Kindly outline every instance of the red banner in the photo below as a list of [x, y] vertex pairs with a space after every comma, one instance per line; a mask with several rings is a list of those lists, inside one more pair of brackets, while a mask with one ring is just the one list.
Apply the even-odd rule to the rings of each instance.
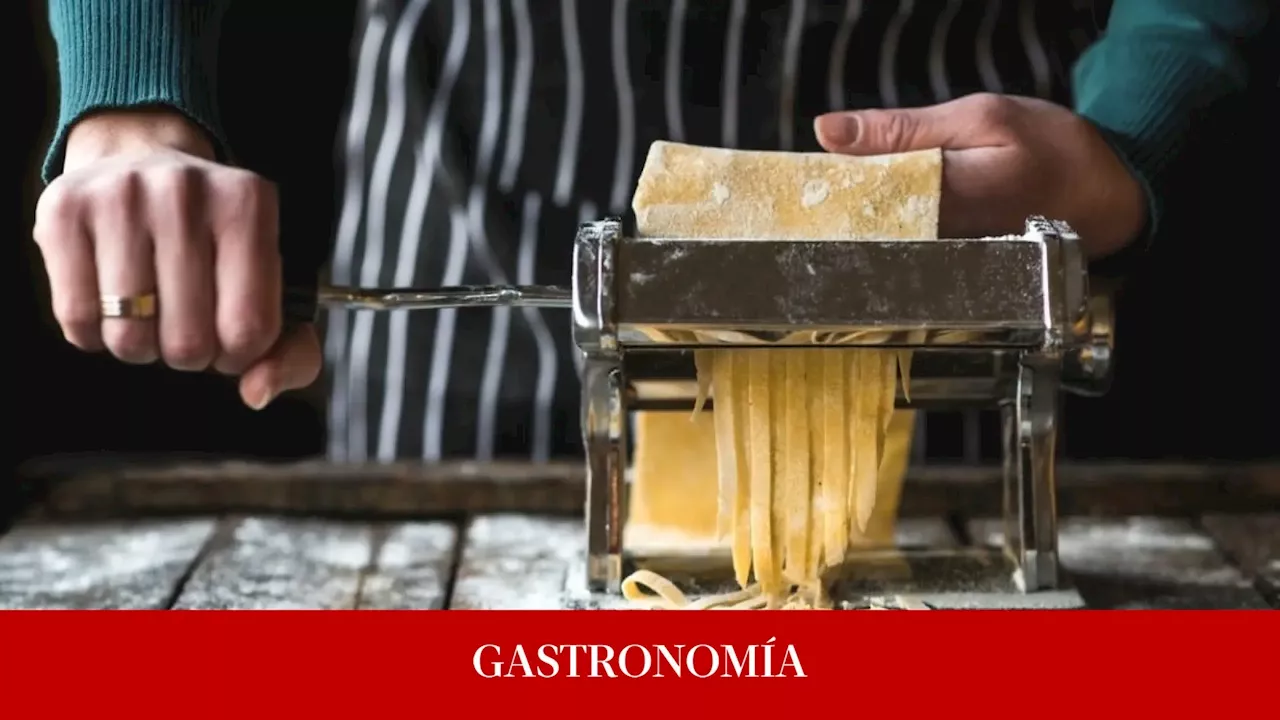
[[1032, 612], [713, 612], [31, 612], [0, 613], [0, 686], [5, 718], [97, 717], [118, 710], [132, 717], [296, 717], [471, 716], [491, 710], [560, 717], [658, 717], [670, 713], [697, 720], [740, 716], [893, 713], [909, 718], [930, 713], [966, 716], [1041, 715], [1219, 717], [1274, 708], [1274, 685], [1280, 674], [1280, 612]]

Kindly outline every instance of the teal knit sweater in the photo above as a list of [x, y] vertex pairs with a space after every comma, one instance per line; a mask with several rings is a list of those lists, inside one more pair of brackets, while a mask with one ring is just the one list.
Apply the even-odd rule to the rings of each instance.
[[[1268, 18], [1271, 0], [1115, 0], [1104, 37], [1086, 52], [1074, 69], [1075, 109], [1100, 129], [1145, 188], [1151, 205], [1148, 238], [1155, 232], [1161, 213], [1162, 179], [1196, 118], [1222, 98], [1245, 89], [1250, 77], [1240, 46], [1260, 33]], [[50, 0], [50, 23], [57, 45], [61, 84], [61, 102], [57, 130], [43, 167], [46, 182], [61, 173], [67, 130], [84, 114], [99, 109], [162, 104], [176, 108], [207, 129], [226, 156], [215, 105], [215, 76], [218, 28], [228, 0]]]

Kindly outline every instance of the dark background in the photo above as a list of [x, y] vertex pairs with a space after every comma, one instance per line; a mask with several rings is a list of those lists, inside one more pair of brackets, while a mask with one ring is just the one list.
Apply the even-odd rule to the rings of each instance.
[[[1158, 245], [1125, 286], [1119, 313], [1120, 352], [1115, 389], [1104, 401], [1070, 402], [1068, 453], [1079, 456], [1243, 459], [1274, 455], [1276, 378], [1270, 345], [1276, 301], [1276, 130], [1280, 125], [1276, 68], [1273, 57], [1260, 60], [1256, 90], [1196, 127]], [[30, 236], [33, 207], [39, 192], [38, 168], [57, 108], [56, 78], [42, 1], [20, 0], [3, 12], [8, 45], [16, 49], [9, 94], [6, 179], [12, 189], [4, 209], [9, 266], [17, 270], [17, 301], [10, 317], [11, 382], [8, 423], [13, 462], [55, 453], [179, 453], [294, 458], [321, 452], [323, 435], [318, 392], [283, 399], [259, 414], [240, 406], [234, 384], [226, 379], [121, 365], [108, 358], [83, 355], [63, 341], [50, 316], [42, 268]], [[224, 56], [219, 86], [237, 90], [222, 97], [226, 125], [242, 162], [280, 183], [285, 240], [325, 249], [333, 220], [334, 150], [347, 81], [354, 0], [328, 0], [299, 4], [260, 0], [236, 4], [224, 35]]]

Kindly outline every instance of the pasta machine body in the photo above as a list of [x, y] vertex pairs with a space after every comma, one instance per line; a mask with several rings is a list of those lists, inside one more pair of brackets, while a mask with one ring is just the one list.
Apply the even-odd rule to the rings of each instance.
[[[1091, 294], [1086, 266], [1076, 234], [1064, 223], [1032, 217], [1022, 235], [979, 239], [848, 241], [636, 237], [619, 219], [582, 224], [575, 240], [572, 298], [575, 342], [583, 353], [582, 422], [587, 468], [587, 581], [593, 591], [618, 592], [623, 578], [628, 413], [638, 410], [691, 410], [697, 393], [692, 350], [720, 348], [897, 348], [913, 350], [909, 393], [898, 397], [899, 408], [956, 405], [999, 407], [1002, 416], [1005, 545], [1023, 591], [1056, 589], [1059, 581], [1054, 471], [1060, 390], [1091, 395], [1105, 392], [1110, 375], [1112, 345], [1110, 300], [1104, 293]], [[714, 393], [705, 407], [714, 409]]]
[[582, 224], [575, 239], [572, 288], [491, 286], [424, 289], [292, 288], [285, 293], [285, 316], [292, 321], [313, 321], [318, 304], [354, 309], [440, 310], [445, 308], [519, 306], [572, 308], [574, 340], [582, 353], [582, 424], [586, 466], [587, 582], [592, 590], [618, 592], [623, 577], [628, 415], [635, 410], [687, 410], [693, 407], [697, 389], [691, 351], [710, 348], [863, 347], [912, 349], [910, 392], [897, 398], [899, 407], [996, 406], [1003, 416], [1005, 549], [1023, 591], [1048, 590], [1059, 584], [1054, 470], [1060, 390], [1089, 395], [1104, 393], [1110, 376], [1113, 343], [1110, 299], [1105, 293], [1092, 293], [1077, 236], [1063, 223], [1033, 216], [1022, 235], [979, 239], [835, 241], [636, 237], [619, 219]]

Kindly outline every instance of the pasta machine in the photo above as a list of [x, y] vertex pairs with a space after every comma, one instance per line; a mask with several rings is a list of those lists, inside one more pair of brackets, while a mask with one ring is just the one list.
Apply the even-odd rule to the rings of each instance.
[[868, 347], [913, 349], [909, 399], [899, 394], [898, 407], [993, 406], [1000, 408], [1003, 428], [1005, 550], [1023, 592], [1055, 589], [1059, 582], [1055, 488], [1055, 455], [1060, 389], [1089, 396], [1105, 392], [1110, 376], [1113, 341], [1109, 297], [1090, 291], [1086, 264], [1076, 234], [1064, 223], [1032, 216], [1021, 235], [978, 239], [835, 241], [636, 237], [629, 220], [611, 219], [580, 225], [574, 245], [573, 287], [470, 287], [420, 291], [321, 290], [321, 303], [374, 308], [429, 308], [512, 305], [572, 308], [573, 337], [582, 354], [582, 427], [586, 464], [587, 582], [592, 591], [618, 592], [624, 573], [623, 526], [625, 520], [628, 413], [638, 410], [692, 410], [698, 393], [691, 351], [701, 348]]

